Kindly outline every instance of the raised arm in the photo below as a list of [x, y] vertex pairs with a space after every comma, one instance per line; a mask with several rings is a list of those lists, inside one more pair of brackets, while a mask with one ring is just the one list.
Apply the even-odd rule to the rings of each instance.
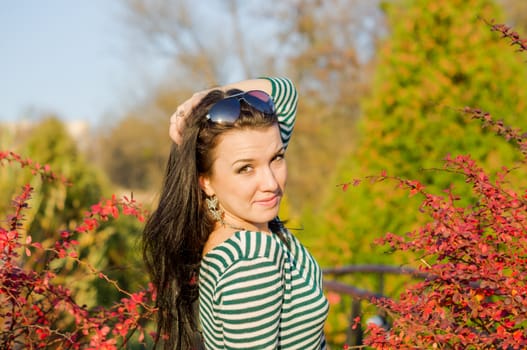
[[[277, 112], [279, 121], [282, 140], [285, 147], [288, 144], [294, 125], [296, 114], [298, 97], [297, 92], [293, 83], [290, 79], [278, 77], [266, 77], [262, 78], [252, 79], [237, 82], [214, 88], [212, 89], [220, 89], [226, 91], [232, 89], [237, 89], [245, 91], [252, 90], [261, 90], [267, 92], [273, 99]], [[183, 120], [188, 114], [211, 89], [207, 89], [196, 93], [180, 105], [170, 119], [170, 128], [169, 132], [170, 136], [177, 144], [181, 143], [181, 133], [184, 125]]]
[[297, 91], [292, 81], [287, 78], [265, 78], [270, 81], [272, 88], [270, 94], [272, 96], [277, 112], [281, 134], [282, 141], [285, 147], [287, 147], [289, 141], [293, 130], [296, 117], [298, 97]]

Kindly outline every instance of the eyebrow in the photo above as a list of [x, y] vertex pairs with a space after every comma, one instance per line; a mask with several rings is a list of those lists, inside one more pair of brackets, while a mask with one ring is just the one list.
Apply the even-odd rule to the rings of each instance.
[[[250, 158], [247, 158], [243, 159], [238, 159], [234, 161], [231, 165], [234, 166], [238, 163], [250, 163], [254, 161], [254, 159]], [[274, 153], [274, 155], [276, 155], [285, 152], [285, 147], [283, 146]]]

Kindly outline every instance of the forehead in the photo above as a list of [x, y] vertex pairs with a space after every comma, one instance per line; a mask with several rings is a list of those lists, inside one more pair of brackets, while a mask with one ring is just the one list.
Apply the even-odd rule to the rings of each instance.
[[266, 156], [270, 153], [275, 153], [280, 150], [283, 146], [278, 126], [276, 124], [268, 127], [253, 129], [233, 129], [228, 131], [220, 136], [219, 141], [214, 151], [214, 155], [215, 161], [234, 161], [246, 158], [254, 159]]

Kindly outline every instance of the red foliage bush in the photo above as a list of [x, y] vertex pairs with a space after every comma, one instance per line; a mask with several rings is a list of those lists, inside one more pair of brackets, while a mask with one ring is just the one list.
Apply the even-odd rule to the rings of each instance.
[[471, 185], [477, 197], [477, 203], [465, 207], [456, 205], [460, 198], [449, 189], [444, 197], [430, 194], [416, 182], [400, 181], [401, 185], [424, 196], [422, 208], [432, 219], [429, 223], [403, 237], [390, 233], [378, 241], [395, 249], [414, 251], [421, 254], [421, 271], [428, 274], [428, 278], [408, 288], [397, 301], [385, 299], [373, 301], [393, 317], [392, 329], [388, 331], [371, 325], [365, 344], [382, 349], [429, 348], [460, 349], [518, 349], [527, 347], [527, 192], [519, 194], [505, 187], [505, 177], [501, 175], [494, 181], [466, 155], [446, 159], [446, 168], [461, 173]]
[[[24, 211], [29, 208], [28, 202], [31, 198], [32, 188], [27, 183], [12, 203], [13, 211], [0, 225], [0, 348], [5, 349], [111, 349], [126, 348], [131, 336], [136, 333], [139, 342], [144, 342], [144, 321], [150, 319], [155, 311], [150, 305], [154, 296], [151, 288], [132, 293], [122, 290], [117, 283], [78, 257], [76, 234], [91, 234], [102, 222], [118, 217], [120, 213], [132, 216], [143, 222], [144, 212], [133, 199], [113, 197], [93, 205], [86, 214], [83, 223], [71, 232], [67, 231], [60, 232], [60, 238], [51, 245], [45, 246], [40, 242], [33, 242], [31, 237], [23, 232]], [[73, 294], [60, 280], [52, 267], [56, 261], [72, 259], [112, 285], [125, 296], [120, 302], [108, 308], [97, 307], [90, 309], [77, 303]], [[40, 175], [44, 181], [55, 181], [68, 182], [53, 173], [47, 165], [43, 166], [29, 159], [25, 159], [12, 152], [0, 152], [0, 165], [16, 164], [29, 169], [35, 176]], [[36, 249], [45, 254], [39, 254], [46, 260], [28, 265], [24, 258], [30, 257]]]
[[[398, 300], [380, 299], [372, 301], [387, 312], [393, 320], [392, 329], [386, 330], [373, 325], [369, 326], [365, 344], [380, 349], [527, 349], [527, 190], [514, 191], [506, 179], [510, 170], [504, 167], [494, 180], [467, 155], [446, 158], [444, 170], [459, 173], [471, 187], [475, 199], [468, 205], [461, 205], [459, 196], [451, 189], [445, 190], [446, 196], [431, 195], [419, 182], [391, 178], [382, 173], [376, 180], [394, 179], [412, 195], [420, 194], [425, 198], [420, 209], [432, 219], [427, 224], [403, 237], [389, 233], [377, 242], [395, 249], [420, 253], [421, 270], [430, 277], [406, 289]], [[500, 121], [495, 121], [489, 114], [477, 109], [467, 108], [463, 111], [483, 123], [484, 127], [489, 127], [517, 146], [523, 155], [527, 157], [527, 138], [517, 130], [506, 126]], [[527, 51], [527, 42], [504, 25], [492, 25], [492, 29], [499, 31], [522, 51]], [[525, 164], [515, 171], [522, 171]]]

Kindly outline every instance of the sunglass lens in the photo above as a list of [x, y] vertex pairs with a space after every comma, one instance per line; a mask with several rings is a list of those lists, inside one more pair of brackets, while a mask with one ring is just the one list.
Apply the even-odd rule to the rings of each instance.
[[274, 113], [274, 105], [272, 100], [269, 95], [262, 91], [257, 90], [253, 90], [248, 92], [244, 96], [245, 101], [258, 110], [266, 114]]
[[227, 98], [220, 101], [213, 106], [209, 111], [208, 118], [212, 121], [216, 123], [234, 123], [238, 119], [240, 112], [240, 104], [237, 98]]
[[251, 90], [247, 92], [246, 91], [246, 95], [255, 97], [261, 100], [262, 101], [266, 102], [270, 100], [270, 96], [266, 93], [264, 91], [258, 90]]

